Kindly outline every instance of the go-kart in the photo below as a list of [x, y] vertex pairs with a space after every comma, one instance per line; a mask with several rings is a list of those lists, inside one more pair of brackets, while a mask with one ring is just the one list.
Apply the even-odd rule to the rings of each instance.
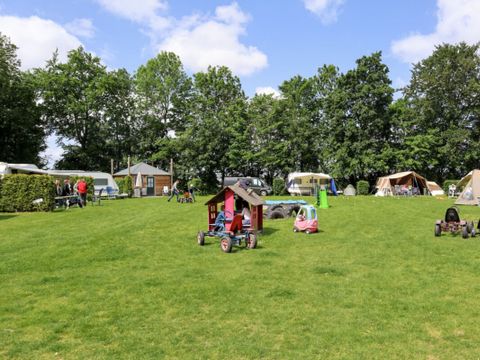
[[435, 224], [435, 229], [434, 233], [437, 237], [441, 236], [442, 232], [459, 233], [461, 232], [462, 237], [465, 239], [469, 237], [469, 234], [471, 237], [475, 237], [476, 233], [473, 222], [465, 220], [461, 220], [459, 216], [459, 210], [455, 207], [449, 207], [446, 211], [444, 220], [437, 220]]
[[317, 213], [315, 207], [311, 205], [302, 205], [299, 210], [296, 217], [294, 224], [293, 231], [298, 232], [302, 231], [308, 234], [313, 233], [318, 231], [318, 224]]
[[[234, 214], [224, 209], [223, 211], [219, 212], [214, 224], [210, 224], [211, 230], [205, 231], [199, 231], [197, 234], [197, 241], [200, 246], [205, 245], [205, 237], [211, 237], [220, 238], [220, 249], [226, 253], [231, 253], [233, 245], [241, 246], [242, 241], [247, 249], [254, 249], [257, 245], [257, 236], [250, 228], [246, 228], [242, 222], [242, 215], [238, 214]], [[230, 215], [227, 219], [226, 215]]]

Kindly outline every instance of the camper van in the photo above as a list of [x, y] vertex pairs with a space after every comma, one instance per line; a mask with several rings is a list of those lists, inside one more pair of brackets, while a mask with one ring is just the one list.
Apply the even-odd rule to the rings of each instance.
[[265, 183], [264, 181], [256, 177], [226, 177], [225, 176], [223, 185], [225, 186], [229, 186], [234, 184], [241, 180], [245, 180], [248, 184], [248, 188], [251, 188], [255, 193], [259, 195], [264, 196], [268, 195], [272, 193], [272, 188], [266, 184]]
[[313, 195], [315, 190], [315, 186], [327, 186], [331, 178], [329, 175], [320, 173], [295, 172], [288, 175], [287, 186], [287, 190], [290, 194], [295, 196], [298, 195]]

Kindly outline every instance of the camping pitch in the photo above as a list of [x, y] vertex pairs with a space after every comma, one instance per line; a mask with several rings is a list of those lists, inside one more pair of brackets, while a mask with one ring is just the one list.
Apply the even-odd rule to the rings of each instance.
[[427, 180], [422, 176], [412, 171], [393, 174], [388, 176], [378, 178], [376, 186], [377, 190], [376, 196], [387, 196], [407, 194], [410, 188], [413, 194], [424, 194], [424, 189], [428, 189]]

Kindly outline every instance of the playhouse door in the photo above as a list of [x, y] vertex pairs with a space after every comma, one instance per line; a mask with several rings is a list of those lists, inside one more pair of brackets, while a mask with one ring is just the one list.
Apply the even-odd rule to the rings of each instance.
[[154, 196], [155, 194], [155, 178], [153, 177], [147, 177], [147, 196]]

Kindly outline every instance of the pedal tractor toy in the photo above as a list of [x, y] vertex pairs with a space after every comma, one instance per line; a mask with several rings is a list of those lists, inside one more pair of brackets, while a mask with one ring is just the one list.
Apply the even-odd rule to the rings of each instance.
[[[254, 249], [257, 245], [257, 236], [258, 232], [263, 230], [263, 223], [262, 214], [263, 200], [253, 192], [243, 188], [238, 184], [234, 184], [223, 189], [205, 204], [208, 206], [208, 231], [199, 231], [197, 234], [197, 241], [200, 246], [204, 246], [206, 237], [219, 238], [221, 250], [227, 253], [231, 252], [234, 245], [240, 246], [243, 243], [247, 249]], [[239, 211], [242, 209], [235, 209], [235, 197], [247, 203], [251, 209], [250, 212], [250, 221], [245, 221]], [[218, 203], [224, 203], [219, 210]]]
[[315, 207], [311, 205], [302, 205], [299, 210], [296, 217], [294, 224], [293, 231], [298, 232], [302, 231], [308, 234], [318, 232], [318, 224], [317, 213]]
[[459, 233], [461, 232], [463, 238], [465, 239], [469, 237], [469, 234], [471, 237], [475, 237], [476, 233], [473, 222], [460, 219], [458, 209], [455, 207], [449, 207], [446, 211], [444, 220], [437, 220], [435, 224], [435, 229], [434, 233], [437, 237], [441, 236], [442, 232]]

